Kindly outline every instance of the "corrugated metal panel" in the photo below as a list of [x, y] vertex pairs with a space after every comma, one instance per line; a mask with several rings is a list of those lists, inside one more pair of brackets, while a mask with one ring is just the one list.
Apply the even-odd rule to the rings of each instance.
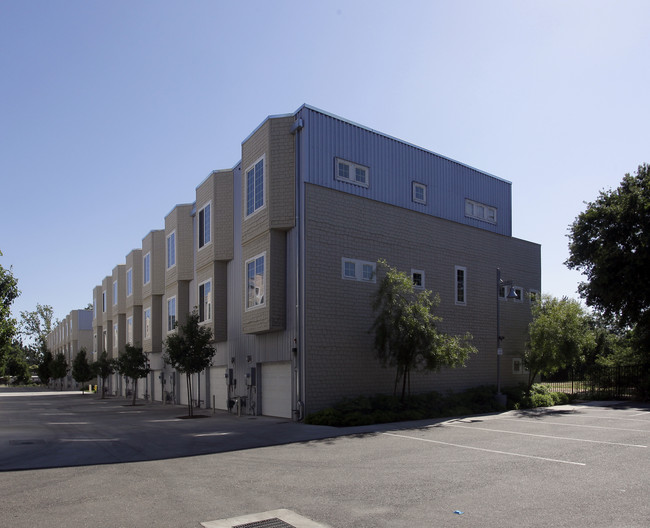
[[[306, 138], [306, 147], [303, 151], [303, 177], [305, 181], [432, 215], [505, 235], [511, 236], [511, 184], [507, 181], [431, 152], [305, 106], [298, 111], [298, 116], [303, 118], [305, 125], [303, 133]], [[335, 180], [335, 161], [337, 157], [351, 162], [369, 167], [369, 188]], [[498, 225], [465, 217], [465, 199], [470, 199], [497, 209]], [[427, 185], [427, 202], [425, 206], [412, 201], [412, 181]]]

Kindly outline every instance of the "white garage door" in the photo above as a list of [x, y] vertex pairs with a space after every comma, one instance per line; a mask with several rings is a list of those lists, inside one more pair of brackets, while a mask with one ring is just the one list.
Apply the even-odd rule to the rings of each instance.
[[266, 363], [261, 366], [261, 387], [262, 415], [291, 418], [292, 414], [291, 405], [291, 362], [283, 362], [279, 363]]
[[210, 367], [210, 389], [211, 393], [210, 398], [210, 406], [212, 406], [212, 395], [214, 395], [215, 408], [218, 409], [227, 410], [228, 387], [225, 378], [225, 367]]

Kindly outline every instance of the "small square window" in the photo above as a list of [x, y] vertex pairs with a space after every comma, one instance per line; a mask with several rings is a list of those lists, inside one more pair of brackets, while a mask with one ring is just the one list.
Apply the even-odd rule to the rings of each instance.
[[531, 304], [535, 304], [535, 303], [539, 302], [539, 292], [535, 290], [530, 290], [529, 295], [529, 297]]
[[427, 186], [421, 183], [413, 182], [412, 187], [412, 198], [413, 202], [426, 205], [427, 201]]
[[362, 267], [362, 276], [363, 280], [365, 280], [369, 281], [373, 279], [374, 271], [374, 266], [371, 264], [363, 264]]
[[344, 276], [347, 278], [356, 278], [356, 265], [354, 261], [345, 261], [344, 264]]

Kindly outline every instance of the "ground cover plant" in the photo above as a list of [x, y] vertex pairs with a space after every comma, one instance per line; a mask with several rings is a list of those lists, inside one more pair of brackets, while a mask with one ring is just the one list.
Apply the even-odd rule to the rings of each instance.
[[[343, 427], [416, 420], [441, 418], [502, 411], [506, 409], [496, 402], [496, 386], [481, 386], [457, 393], [449, 393], [444, 395], [434, 391], [428, 393], [412, 395], [403, 400], [396, 396], [387, 395], [361, 396], [353, 398], [347, 398], [330, 407], [308, 415], [305, 420], [307, 424]], [[564, 393], [553, 392], [547, 387], [541, 384], [535, 384], [528, 393], [525, 386], [507, 388], [503, 392], [508, 395], [508, 409], [516, 409], [549, 406], [569, 403], [569, 396]]]

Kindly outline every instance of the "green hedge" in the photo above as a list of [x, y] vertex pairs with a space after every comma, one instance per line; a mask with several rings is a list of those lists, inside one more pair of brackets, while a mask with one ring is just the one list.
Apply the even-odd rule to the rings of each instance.
[[[463, 392], [444, 395], [434, 392], [409, 396], [402, 402], [398, 397], [380, 394], [372, 396], [362, 396], [344, 399], [333, 406], [307, 416], [304, 422], [308, 424], [343, 427], [426, 419], [431, 419], [502, 411], [506, 410], [496, 402], [496, 386], [480, 386]], [[503, 392], [508, 396], [508, 409], [518, 409], [556, 405], [569, 403], [569, 398], [567, 394], [551, 392], [545, 385], [535, 384], [528, 395], [524, 386], [507, 388]]]

